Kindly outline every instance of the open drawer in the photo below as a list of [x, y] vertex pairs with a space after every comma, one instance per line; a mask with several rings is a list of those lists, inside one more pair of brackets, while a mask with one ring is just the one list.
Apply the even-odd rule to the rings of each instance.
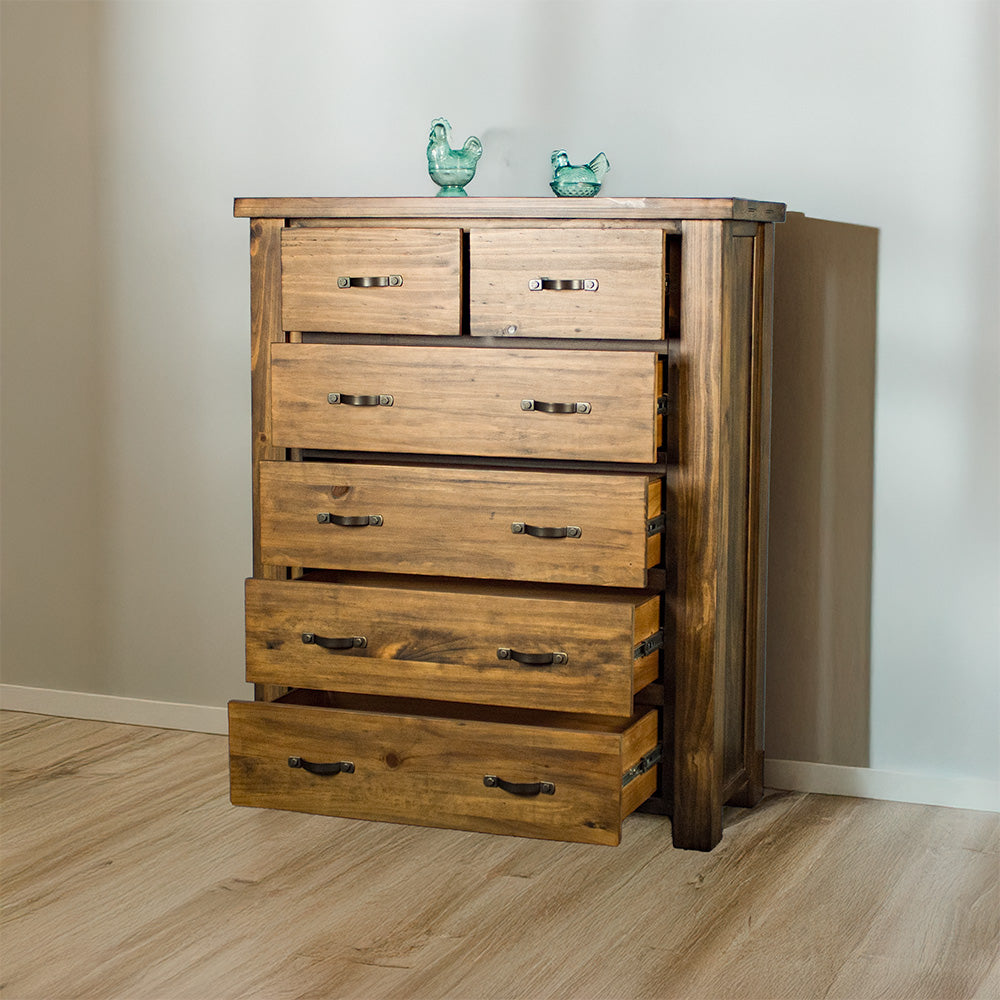
[[618, 844], [622, 820], [655, 791], [658, 719], [655, 710], [624, 719], [502, 709], [296, 690], [277, 702], [230, 702], [229, 711], [231, 794], [232, 803], [347, 817], [588, 843]]
[[635, 694], [658, 677], [661, 641], [659, 595], [649, 591], [600, 588], [542, 588], [491, 581], [487, 584], [420, 578], [355, 575], [350, 582], [327, 582], [323, 573], [312, 573], [309, 580], [246, 580], [246, 652], [248, 681], [281, 686], [496, 705], [620, 716], [631, 714]]

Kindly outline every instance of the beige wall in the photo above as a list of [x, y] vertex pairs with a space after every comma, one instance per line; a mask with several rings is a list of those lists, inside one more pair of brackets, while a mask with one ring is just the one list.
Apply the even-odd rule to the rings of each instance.
[[[549, 151], [561, 146], [580, 159], [605, 149], [612, 163], [606, 194], [742, 195], [786, 201], [794, 212], [878, 232], [877, 341], [839, 327], [835, 314], [851, 288], [786, 303], [811, 329], [777, 344], [775, 547], [772, 562], [768, 743], [770, 755], [982, 779], [996, 776], [998, 752], [997, 114], [997, 5], [986, 2], [700, 2], [513, 0], [506, 2], [165, 2], [3, 3], [2, 677], [8, 683], [212, 705], [242, 694], [241, 583], [249, 568], [246, 222], [230, 218], [234, 195], [431, 194], [422, 155], [428, 121], [445, 113], [460, 134], [479, 133], [487, 149], [471, 193], [545, 195]], [[864, 537], [873, 526], [870, 640]]]

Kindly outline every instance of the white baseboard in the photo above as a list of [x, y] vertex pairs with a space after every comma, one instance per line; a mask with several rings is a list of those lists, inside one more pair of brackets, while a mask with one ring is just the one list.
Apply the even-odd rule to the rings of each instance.
[[995, 812], [1000, 812], [1000, 781], [970, 778], [945, 777], [807, 762], [765, 759], [764, 784], [770, 788], [838, 795]]
[[[766, 759], [764, 779], [767, 787], [786, 790], [850, 796], [996, 812], [1000, 812], [1000, 782], [980, 779], [941, 777], [817, 763]], [[227, 711], [225, 707], [206, 706], [0, 684], [0, 707], [9, 710], [48, 715], [217, 734], [227, 734]]]
[[66, 691], [4, 684], [0, 684], [0, 709], [47, 715], [216, 734], [227, 734], [227, 708]]

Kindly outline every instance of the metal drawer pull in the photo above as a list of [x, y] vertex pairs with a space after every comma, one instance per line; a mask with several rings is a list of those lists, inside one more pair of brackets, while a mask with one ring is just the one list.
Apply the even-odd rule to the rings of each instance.
[[597, 279], [564, 279], [537, 278], [529, 279], [528, 286], [530, 291], [545, 290], [577, 290], [594, 291], [598, 290], [599, 284]]
[[288, 757], [288, 767], [293, 768], [300, 768], [317, 775], [334, 775], [342, 773], [354, 773], [355, 769], [354, 763], [349, 761], [322, 763], [313, 762], [297, 756]]
[[591, 404], [587, 402], [547, 402], [529, 399], [522, 399], [520, 405], [522, 411], [539, 411], [549, 413], [576, 413], [587, 414], [591, 412]]
[[401, 275], [389, 275], [387, 276], [353, 277], [342, 276], [337, 279], [338, 288], [365, 287], [397, 287], [402, 285], [403, 280]]
[[303, 633], [301, 637], [304, 644], [312, 644], [326, 649], [337, 650], [355, 648], [365, 648], [368, 640], [363, 636], [335, 637], [326, 637], [311, 633]]
[[554, 795], [555, 790], [554, 783], [544, 781], [528, 783], [516, 783], [507, 781], [495, 775], [484, 775], [483, 784], [487, 787], [497, 787], [510, 794], [522, 796], [536, 796], [540, 794]]
[[328, 393], [328, 403], [356, 406], [384, 406], [391, 407], [394, 403], [394, 397], [388, 394], [366, 395], [353, 395], [338, 393]]
[[544, 527], [527, 524], [523, 522], [512, 522], [511, 531], [515, 534], [526, 534], [534, 537], [545, 538], [580, 538], [583, 530], [577, 526], [553, 527]]
[[382, 515], [371, 515], [351, 516], [339, 515], [331, 513], [318, 513], [316, 516], [318, 522], [324, 524], [328, 523], [343, 526], [381, 526], [383, 523]]
[[540, 653], [536, 654], [520, 652], [510, 648], [500, 647], [497, 651], [497, 657], [501, 660], [512, 660], [525, 665], [536, 666], [543, 666], [557, 664], [564, 664], [568, 662], [568, 655], [563, 652]]

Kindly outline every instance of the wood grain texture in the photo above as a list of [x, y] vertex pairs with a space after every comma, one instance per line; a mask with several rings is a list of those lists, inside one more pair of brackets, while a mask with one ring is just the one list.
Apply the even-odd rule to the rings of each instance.
[[481, 217], [574, 219], [578, 218], [671, 219], [746, 219], [777, 222], [784, 221], [785, 204], [734, 198], [607, 198], [482, 198], [446, 199], [434, 197], [409, 198], [236, 198], [234, 204], [234, 216], [239, 217], [323, 218], [342, 221], [358, 218], [396, 217], [441, 218]]
[[13, 1000], [227, 1000], [325, 997], [329, 1000], [538, 996], [564, 1000], [739, 1000], [783, 997], [798, 1000], [995, 1000], [1000, 968], [1000, 816], [988, 813], [803, 794], [768, 794], [755, 810], [726, 810], [723, 842], [711, 855], [673, 850], [663, 838], [664, 818], [637, 813], [624, 821], [621, 845], [613, 851], [582, 845], [231, 807], [225, 737], [3, 712], [0, 716], [0, 756], [3, 814], [0, 946], [1, 996]]
[[[449, 223], [464, 230], [559, 229], [649, 229], [652, 223], [665, 234], [680, 235], [681, 221], [674, 219], [665, 219], [580, 217], [568, 218], [540, 217], [468, 217], [450, 214], [445, 217]], [[388, 226], [394, 228], [434, 228], [440, 225], [440, 216], [436, 219], [418, 216], [377, 216], [368, 218], [362, 217], [349, 219], [351, 228], [379, 228]], [[321, 228], [330, 226], [330, 219], [309, 217], [288, 219], [289, 228]]]
[[[576, 730], [568, 723], [552, 727], [439, 717], [432, 714], [399, 714], [390, 709], [375, 711], [250, 702], [229, 703], [231, 787], [232, 803], [376, 820], [602, 844], [618, 844], [622, 817], [622, 774], [655, 744], [655, 712], [610, 730]], [[486, 774], [514, 783], [551, 782], [555, 794], [517, 795], [483, 784]], [[355, 771], [325, 776], [287, 766], [290, 755], [316, 762], [351, 761]], [[644, 740], [628, 740], [628, 730], [641, 724]], [[639, 751], [631, 762], [623, 760], [626, 748]]]
[[[579, 337], [658, 340], [663, 338], [665, 281], [664, 231], [658, 229], [638, 230], [471, 230], [470, 235], [470, 331], [474, 336]], [[598, 281], [597, 290], [530, 290], [529, 281], [542, 278]]]
[[[271, 413], [273, 441], [289, 447], [394, 453], [469, 455], [655, 463], [663, 419], [655, 411], [660, 388], [660, 368], [656, 354], [492, 349], [280, 344], [272, 347]], [[328, 403], [329, 392], [359, 396], [392, 395], [392, 406], [356, 406]], [[588, 403], [588, 413], [551, 413], [521, 408], [523, 399], [552, 403]]]
[[726, 355], [723, 289], [726, 234], [723, 222], [686, 222], [681, 244], [683, 253], [681, 335], [676, 352], [681, 384], [677, 418], [679, 463], [668, 506], [668, 519], [675, 525], [677, 542], [677, 598], [674, 610], [675, 727], [673, 836], [675, 846], [710, 850], [721, 838], [726, 665], [721, 650], [727, 605], [722, 471], [729, 464], [724, 435], [723, 363]]
[[[461, 332], [462, 295], [461, 234], [457, 228], [447, 229], [283, 229], [281, 255], [281, 303], [283, 327], [287, 330], [394, 334], [455, 335]], [[338, 277], [385, 277], [397, 275], [403, 280], [398, 287], [338, 287]]]
[[748, 541], [746, 596], [743, 753], [746, 784], [731, 801], [738, 805], [754, 807], [763, 795], [764, 735], [764, 711], [770, 475], [771, 386], [773, 345], [773, 299], [774, 225], [761, 224], [754, 243], [753, 278], [753, 309], [749, 367], [749, 382]]
[[749, 485], [751, 346], [753, 302], [753, 240], [731, 237], [726, 241], [722, 293], [724, 325], [722, 337], [724, 350], [721, 391], [724, 402], [721, 442], [725, 464], [721, 480], [722, 554], [725, 561], [725, 605], [721, 622], [719, 655], [724, 663], [725, 686], [718, 694], [722, 697], [724, 718], [722, 779], [725, 799], [734, 782], [746, 782], [744, 734], [747, 728], [745, 695], [747, 648], [748, 496]]
[[[649, 568], [660, 556], [647, 540], [646, 521], [659, 513], [658, 479], [643, 475], [591, 474], [492, 469], [305, 462], [263, 464], [261, 472], [261, 534], [264, 559], [272, 564], [341, 569], [644, 588]], [[548, 538], [512, 533], [514, 521], [541, 527], [580, 527], [581, 537]], [[382, 526], [347, 527], [316, 521], [320, 512], [352, 517], [381, 515]]]
[[[271, 441], [270, 412], [268, 405], [271, 369], [269, 355], [270, 344], [285, 340], [281, 319], [281, 235], [284, 221], [280, 219], [261, 218], [252, 220], [250, 227], [250, 349], [251, 371], [251, 424], [253, 559], [253, 574], [261, 578], [284, 579], [289, 574], [286, 567], [265, 565], [261, 557], [259, 533], [260, 513], [259, 473], [261, 461], [276, 461], [285, 458], [284, 449], [274, 447]], [[285, 692], [286, 688], [262, 685], [255, 688], [255, 696], [261, 700], [272, 700]]]
[[[623, 716], [631, 715], [633, 694], [657, 675], [658, 654], [635, 659], [634, 647], [658, 629], [660, 597], [642, 592], [550, 589], [538, 590], [491, 584], [457, 590], [440, 581], [420, 586], [391, 578], [380, 584], [246, 581], [247, 681], [311, 688]], [[564, 653], [567, 662], [533, 665], [497, 658], [500, 647], [528, 654]], [[362, 636], [367, 645], [342, 652], [302, 641], [303, 633], [332, 638]]]

